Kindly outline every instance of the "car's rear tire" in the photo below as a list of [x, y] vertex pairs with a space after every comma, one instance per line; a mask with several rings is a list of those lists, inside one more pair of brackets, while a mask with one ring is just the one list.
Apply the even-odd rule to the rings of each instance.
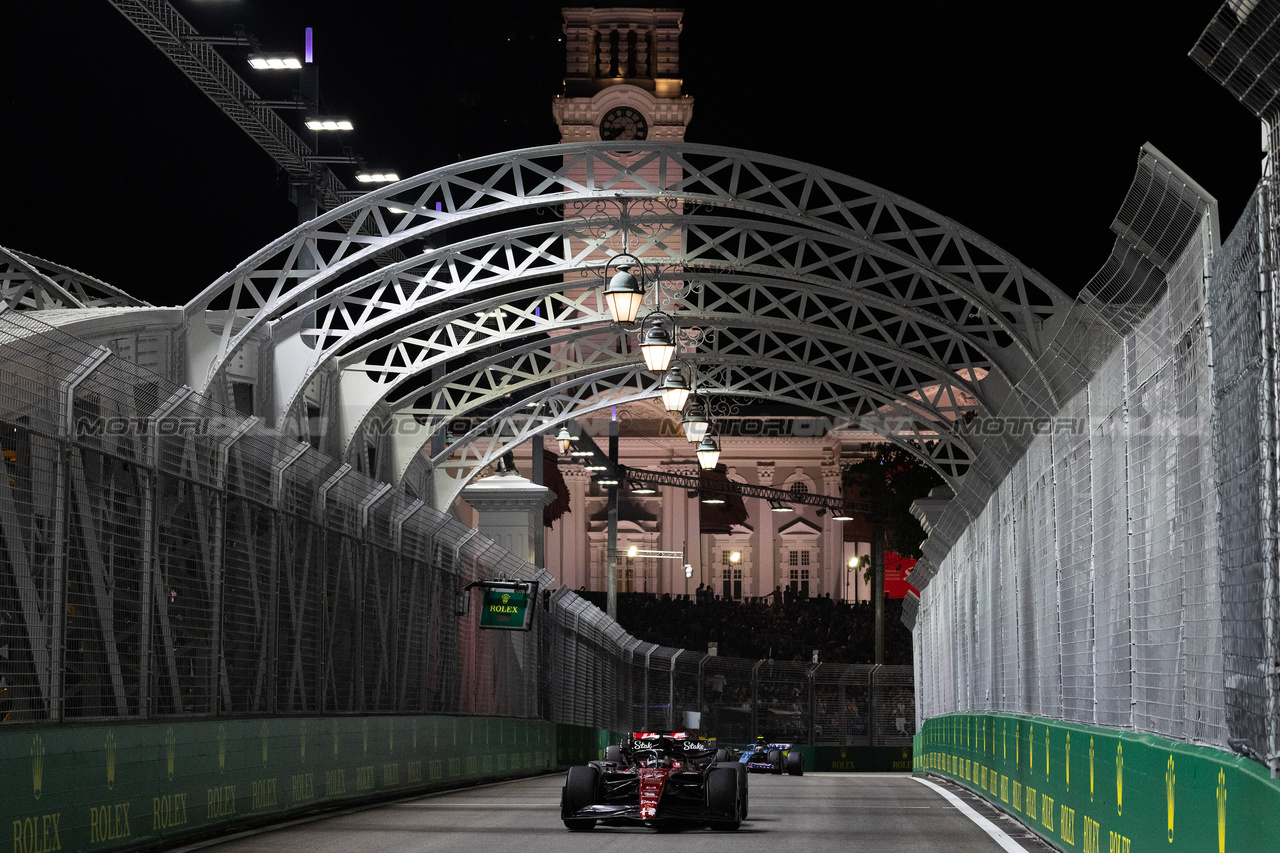
[[716, 750], [714, 761], [717, 763], [727, 762], [729, 759], [729, 753], [727, 749], [723, 748], [720, 748]]
[[715, 765], [715, 767], [725, 767], [733, 770], [738, 774], [739, 790], [739, 816], [744, 820], [748, 817], [749, 806], [748, 785], [749, 774], [745, 765], [740, 762], [725, 762]]
[[708, 822], [713, 830], [737, 831], [741, 824], [739, 776], [736, 770], [726, 767], [715, 767], [709, 772], [707, 782], [707, 803], [709, 810], [717, 816]]
[[596, 820], [587, 818], [573, 818], [569, 817], [581, 809], [594, 804], [597, 797], [599, 771], [593, 766], [574, 766], [569, 768], [562, 792], [562, 819], [566, 828], [572, 830], [589, 830], [595, 827]]
[[771, 767], [771, 772], [775, 775], [781, 775], [783, 772], [783, 755], [781, 750], [777, 749], [770, 749], [767, 755], [767, 760]]
[[604, 760], [613, 763], [622, 763], [622, 756], [620, 747], [617, 744], [606, 746]]
[[804, 755], [794, 748], [786, 755], [786, 771], [788, 775], [795, 776], [803, 776], [804, 770]]

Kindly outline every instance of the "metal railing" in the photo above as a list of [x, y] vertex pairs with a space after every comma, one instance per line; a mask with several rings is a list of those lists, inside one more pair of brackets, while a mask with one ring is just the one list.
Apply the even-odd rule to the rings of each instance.
[[552, 688], [552, 720], [615, 730], [689, 730], [731, 743], [748, 742], [761, 735], [773, 740], [815, 745], [907, 745], [914, 733], [916, 716], [912, 667], [791, 662], [723, 657], [641, 642], [628, 635], [592, 603], [563, 587], [552, 594], [550, 660], [560, 677]]
[[642, 643], [566, 588], [545, 596], [532, 633], [477, 631], [477, 607], [460, 616], [456, 594], [471, 580], [497, 576], [548, 583], [549, 576], [448, 516], [260, 423], [18, 311], [0, 314], [0, 719], [8, 723], [217, 715], [439, 713], [541, 718], [615, 729], [689, 725], [743, 741], [762, 731], [809, 743], [908, 742], [910, 668], [815, 666], [714, 658]]

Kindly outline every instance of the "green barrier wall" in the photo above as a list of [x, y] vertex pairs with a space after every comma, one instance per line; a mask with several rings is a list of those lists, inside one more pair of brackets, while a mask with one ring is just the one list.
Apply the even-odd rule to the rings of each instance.
[[0, 798], [4, 831], [11, 836], [12, 853], [117, 850], [167, 843], [353, 802], [554, 770], [558, 726], [542, 721], [440, 716], [396, 716], [392, 717], [289, 718], [43, 727], [0, 728]]
[[994, 714], [947, 715], [929, 720], [915, 739], [915, 771], [943, 774], [984, 796], [1061, 849], [1096, 853], [1264, 851], [1280, 849], [1280, 787], [1257, 762], [1211, 748], [1191, 746], [1148, 735], [1138, 735], [1029, 717]]
[[819, 746], [801, 749], [810, 751], [806, 754], [806, 768], [816, 771], [839, 772], [908, 772], [914, 769], [911, 746]]

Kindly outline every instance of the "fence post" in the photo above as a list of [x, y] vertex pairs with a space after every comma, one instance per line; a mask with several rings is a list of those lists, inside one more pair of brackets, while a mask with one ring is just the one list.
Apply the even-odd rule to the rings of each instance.
[[[677, 660], [685, 650], [679, 648], [672, 657], [670, 662], [669, 671], [669, 691], [668, 730], [674, 730], [676, 699], [675, 678], [676, 664]], [[681, 728], [684, 728], [683, 724], [684, 720], [682, 715], [681, 720]]]
[[877, 672], [881, 668], [881, 664], [875, 664], [868, 675], [868, 698], [867, 727], [868, 747], [876, 744], [875, 728], [878, 717], [877, 710], [878, 694], [876, 679]]
[[[57, 553], [52, 566], [52, 576], [49, 581], [50, 610], [48, 668], [44, 671], [45, 691], [50, 721], [60, 721], [63, 717], [62, 689], [65, 667], [64, 661], [68, 583], [66, 579], [71, 537], [67, 535], [70, 508], [69, 493], [71, 441], [74, 435], [74, 405], [76, 389], [111, 356], [111, 350], [100, 346], [95, 353], [86, 357], [61, 383], [58, 454], [55, 471], [54, 526], [52, 541], [57, 544]], [[27, 626], [28, 636], [37, 623], [34, 617], [39, 608], [32, 608], [28, 599], [23, 597], [23, 611], [28, 611]], [[34, 594], [35, 585], [28, 580], [17, 584], [20, 598], [24, 589]], [[37, 644], [32, 642], [32, 658], [38, 658]], [[114, 642], [108, 640], [108, 651], [115, 652]], [[37, 680], [41, 674], [41, 668], [36, 665]], [[91, 531], [85, 530], [82, 535], [91, 535]]]
[[[322, 584], [327, 582], [327, 577], [329, 558], [328, 535], [326, 516], [327, 512], [327, 496], [330, 490], [352, 470], [350, 464], [343, 464], [320, 488], [316, 494], [316, 500], [313, 506], [314, 518], [320, 538], [320, 565], [322, 573]], [[321, 701], [317, 709], [323, 711], [328, 692], [323, 684], [329, 670], [328, 650], [330, 646], [329, 629], [322, 618], [321, 627], [322, 633], [320, 646], [321, 650], [321, 678], [320, 691]], [[341, 695], [335, 682], [335, 696]], [[357, 631], [359, 631], [359, 621], [357, 621]], [[346, 710], [358, 710], [353, 707]], [[363, 608], [356, 608], [359, 613]]]

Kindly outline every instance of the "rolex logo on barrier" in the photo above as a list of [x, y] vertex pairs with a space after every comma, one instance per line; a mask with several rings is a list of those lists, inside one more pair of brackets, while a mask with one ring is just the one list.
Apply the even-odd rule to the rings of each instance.
[[165, 741], [167, 777], [169, 781], [173, 781], [176, 759], [176, 738], [172, 726], [166, 727]]
[[105, 742], [106, 766], [107, 784], [108, 790], [112, 790], [114, 786], [116, 763], [116, 746], [113, 731], [108, 729]]
[[1123, 765], [1124, 763], [1122, 742], [1117, 744], [1116, 771], [1116, 785], [1117, 807], [1117, 814], [1122, 815], [1123, 772]]
[[1173, 843], [1175, 800], [1175, 772], [1174, 757], [1170, 755], [1167, 762], [1166, 773], [1167, 812], [1168, 826], [1168, 842]]
[[225, 723], [219, 723], [217, 730], [217, 746], [218, 764], [219, 774], [224, 773], [226, 768], [227, 742], [227, 732]]
[[1227, 794], [1224, 768], [1220, 769], [1216, 791], [1219, 853], [1225, 853], [1226, 849], [1225, 843], [1226, 829], [1226, 806]]
[[41, 734], [34, 734], [30, 751], [32, 759], [32, 769], [33, 791], [35, 799], [39, 800], [42, 793], [45, 750]]

